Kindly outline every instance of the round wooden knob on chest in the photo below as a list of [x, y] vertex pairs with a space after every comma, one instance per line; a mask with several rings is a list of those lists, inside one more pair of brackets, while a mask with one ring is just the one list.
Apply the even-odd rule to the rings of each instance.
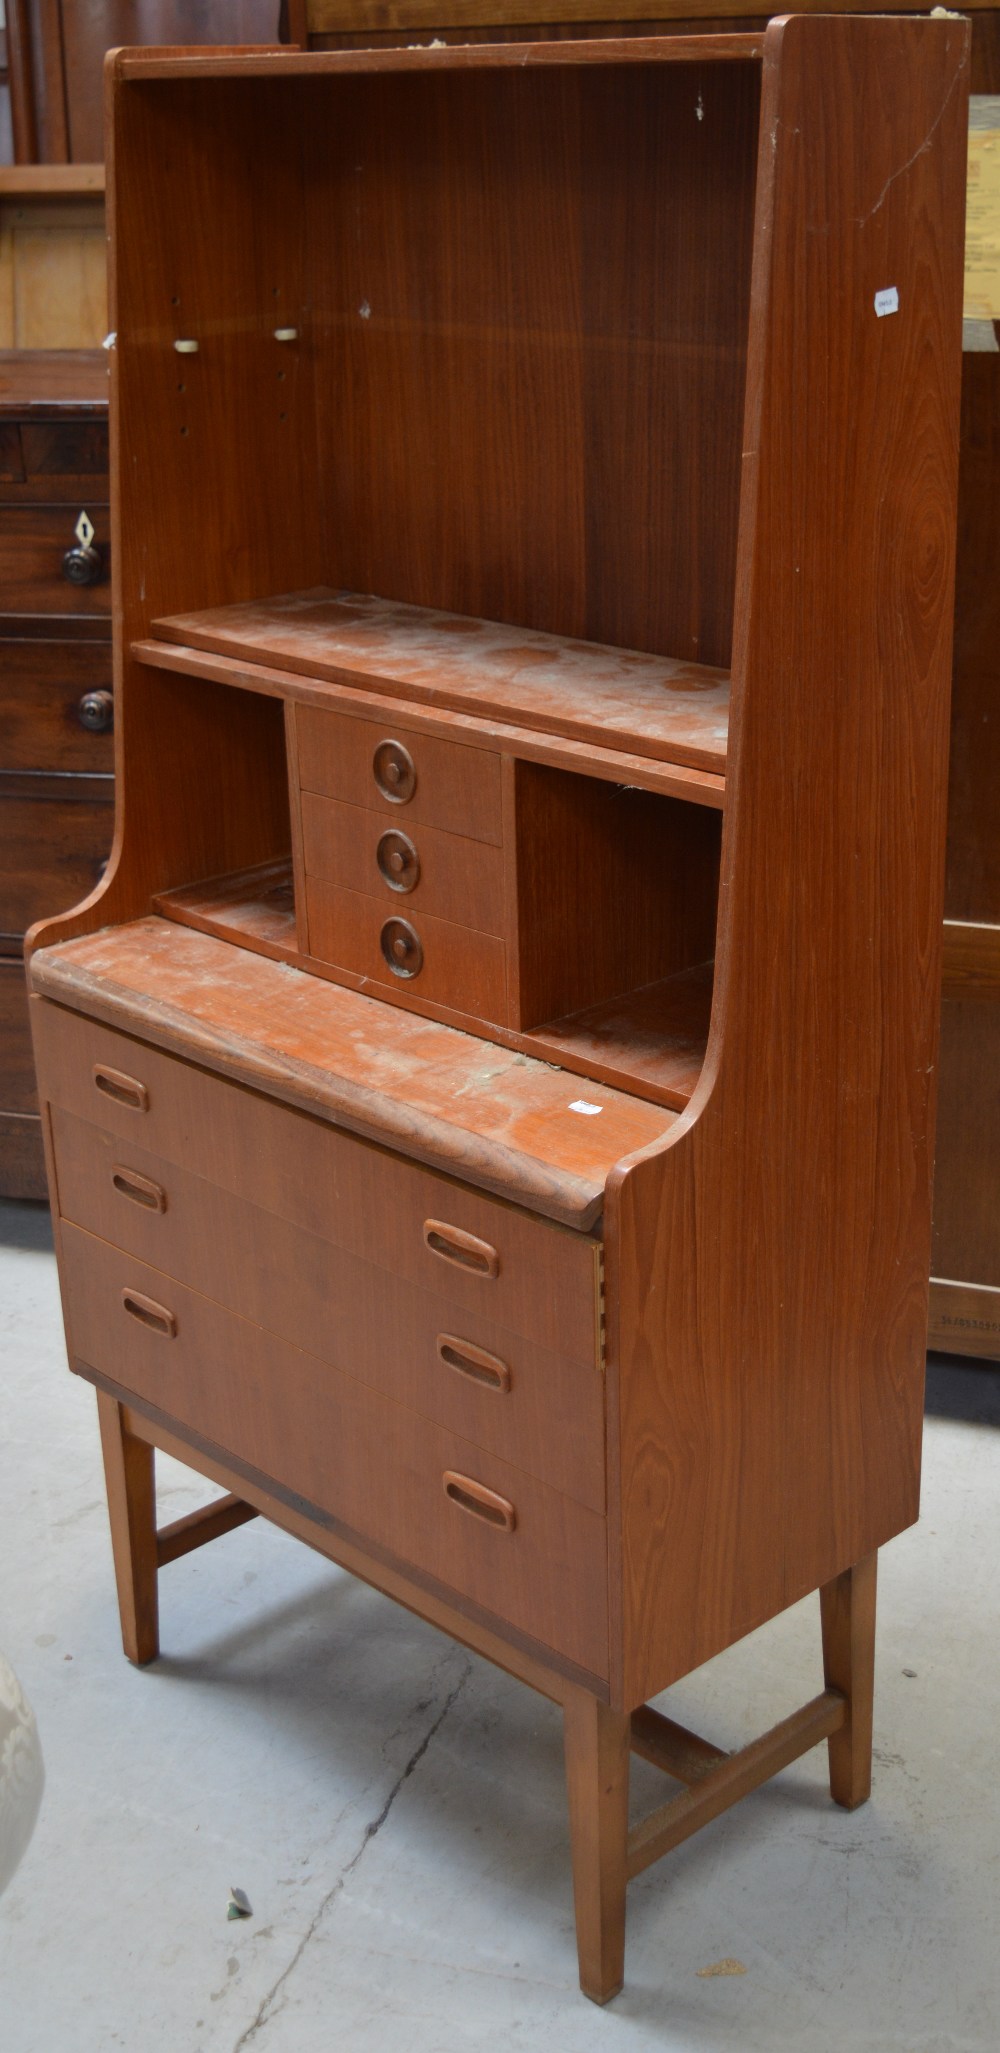
[[103, 574], [103, 564], [100, 552], [94, 546], [77, 544], [66, 551], [62, 560], [62, 574], [67, 581], [76, 586], [90, 586], [100, 581]]
[[404, 804], [412, 798], [417, 782], [415, 765], [409, 751], [397, 740], [386, 740], [378, 745], [373, 755], [373, 772], [376, 784], [383, 797], [395, 803]]
[[113, 697], [111, 691], [104, 689], [85, 692], [77, 702], [76, 713], [80, 725], [90, 733], [103, 733], [111, 729], [113, 722]]
[[420, 879], [420, 864], [417, 849], [409, 837], [397, 830], [387, 830], [379, 839], [376, 850], [376, 860], [381, 877], [391, 890], [401, 893], [411, 892]]
[[397, 918], [386, 920], [381, 930], [380, 944], [383, 957], [393, 974], [401, 978], [413, 978], [419, 973], [423, 965], [423, 948], [418, 934], [410, 922]]

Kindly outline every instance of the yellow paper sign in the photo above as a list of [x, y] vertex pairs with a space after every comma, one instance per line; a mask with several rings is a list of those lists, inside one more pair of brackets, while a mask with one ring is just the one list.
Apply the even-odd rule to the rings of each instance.
[[1000, 320], [1000, 96], [974, 96], [970, 103], [964, 302], [963, 313], [966, 320]]

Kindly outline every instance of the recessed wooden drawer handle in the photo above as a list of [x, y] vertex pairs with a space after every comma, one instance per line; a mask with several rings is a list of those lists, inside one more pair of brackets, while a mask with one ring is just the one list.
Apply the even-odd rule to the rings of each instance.
[[446, 1365], [479, 1384], [504, 1395], [510, 1391], [511, 1377], [510, 1368], [502, 1359], [470, 1342], [448, 1334], [438, 1334], [436, 1343], [439, 1357]]
[[516, 1526], [516, 1509], [510, 1502], [476, 1481], [456, 1472], [445, 1471], [442, 1479], [446, 1496], [461, 1509], [508, 1533], [512, 1533]]
[[137, 1173], [119, 1165], [115, 1165], [112, 1171], [112, 1183], [115, 1190], [135, 1203], [148, 1209], [163, 1213], [166, 1209], [166, 1194], [161, 1186]]
[[424, 1241], [431, 1252], [445, 1260], [484, 1276], [497, 1278], [500, 1267], [500, 1258], [497, 1250], [488, 1243], [452, 1225], [436, 1220], [425, 1220], [423, 1228]]
[[175, 1315], [168, 1309], [140, 1293], [125, 1288], [122, 1292], [122, 1303], [125, 1311], [143, 1325], [168, 1337], [176, 1337], [177, 1323]]
[[93, 1079], [97, 1089], [114, 1101], [144, 1112], [149, 1108], [149, 1095], [146, 1086], [138, 1080], [105, 1065], [98, 1064], [93, 1067]]

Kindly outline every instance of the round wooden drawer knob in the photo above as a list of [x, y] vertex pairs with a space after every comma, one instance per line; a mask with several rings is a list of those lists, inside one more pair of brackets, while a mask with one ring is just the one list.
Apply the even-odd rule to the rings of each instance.
[[74, 586], [90, 586], [100, 581], [103, 574], [103, 562], [99, 550], [90, 545], [76, 544], [64, 553], [62, 564], [63, 577]]
[[376, 858], [379, 871], [385, 883], [394, 891], [401, 893], [411, 892], [419, 881], [420, 865], [417, 849], [409, 837], [397, 830], [388, 830], [379, 839], [376, 851]]
[[77, 702], [76, 713], [80, 725], [90, 733], [103, 733], [109, 731], [113, 723], [113, 695], [108, 689], [88, 691]]
[[386, 920], [381, 930], [380, 939], [381, 952], [389, 968], [395, 976], [408, 979], [418, 975], [423, 965], [423, 950], [421, 941], [414, 927], [407, 921], [397, 918]]
[[394, 803], [404, 804], [411, 799], [416, 787], [416, 772], [412, 757], [402, 744], [394, 740], [386, 740], [378, 745], [373, 756], [373, 772], [377, 786], [383, 797]]

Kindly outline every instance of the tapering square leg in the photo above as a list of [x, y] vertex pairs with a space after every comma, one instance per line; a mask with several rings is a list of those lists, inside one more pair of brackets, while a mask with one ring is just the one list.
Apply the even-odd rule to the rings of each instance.
[[624, 1963], [630, 1733], [630, 1720], [582, 1690], [573, 1692], [564, 1700], [564, 1733], [576, 1926], [581, 1990], [592, 2000], [603, 2005], [623, 1987]]
[[124, 1408], [113, 1398], [98, 1390], [97, 1397], [112, 1542], [124, 1651], [131, 1662], [141, 1666], [155, 1659], [159, 1651], [156, 1514], [153, 1448], [126, 1431]]
[[845, 1724], [828, 1741], [831, 1795], [838, 1804], [853, 1810], [870, 1796], [872, 1752], [877, 1556], [874, 1552], [820, 1590], [825, 1685], [841, 1690], [849, 1701]]

